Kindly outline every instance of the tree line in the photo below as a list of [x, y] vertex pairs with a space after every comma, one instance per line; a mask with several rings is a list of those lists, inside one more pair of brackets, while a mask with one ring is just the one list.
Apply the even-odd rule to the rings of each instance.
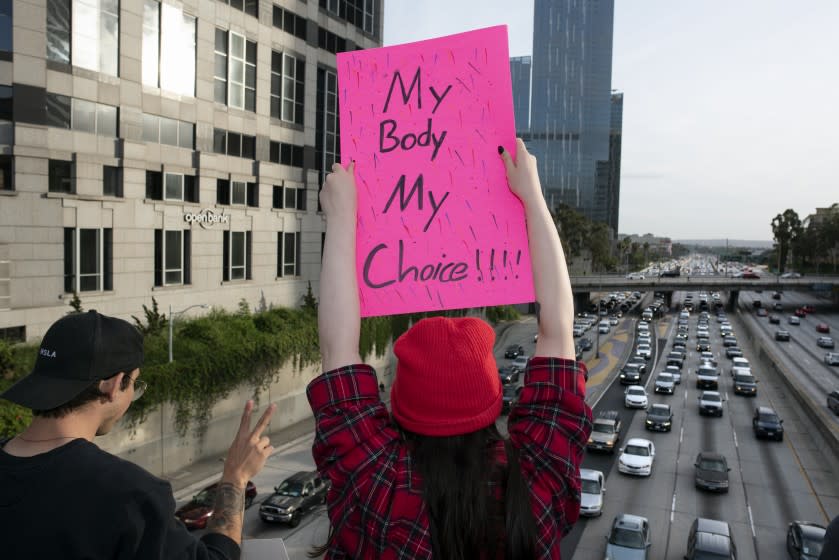
[[789, 261], [800, 271], [823, 272], [831, 271], [836, 274], [839, 261], [839, 203], [834, 203], [822, 214], [814, 214], [802, 220], [794, 209], [787, 209], [773, 218], [770, 223], [775, 244], [773, 263], [770, 259], [770, 265], [777, 266], [779, 274], [785, 273]]

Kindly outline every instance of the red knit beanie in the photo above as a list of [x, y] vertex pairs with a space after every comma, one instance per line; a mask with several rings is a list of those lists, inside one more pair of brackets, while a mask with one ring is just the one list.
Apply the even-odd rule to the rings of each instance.
[[391, 405], [393, 416], [402, 427], [414, 433], [430, 436], [449, 436], [465, 434], [481, 429], [495, 422], [501, 411], [502, 389], [493, 350], [495, 331], [485, 322], [476, 318], [456, 318], [434, 317], [420, 320], [395, 342], [394, 351], [398, 359], [396, 375], [391, 391]]

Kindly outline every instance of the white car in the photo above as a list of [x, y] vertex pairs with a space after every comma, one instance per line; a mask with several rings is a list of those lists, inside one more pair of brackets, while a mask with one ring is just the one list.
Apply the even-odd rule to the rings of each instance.
[[604, 476], [601, 471], [582, 468], [580, 469], [581, 483], [581, 495], [580, 516], [598, 516], [602, 514], [603, 499], [606, 489], [604, 483]]
[[660, 393], [673, 394], [675, 390], [675, 380], [671, 374], [662, 372], [656, 377], [654, 391], [656, 393]]
[[663, 371], [663, 373], [669, 373], [673, 378], [674, 383], [677, 385], [681, 383], [681, 372], [678, 367], [679, 366], [673, 365], [667, 365]]
[[608, 321], [603, 321], [598, 325], [598, 330], [599, 334], [608, 334], [610, 331], [610, 326]]
[[639, 272], [633, 272], [626, 275], [626, 279], [635, 280], [644, 280], [645, 278], [644, 274], [643, 274]]
[[724, 399], [718, 391], [704, 391], [698, 396], [699, 415], [710, 415], [722, 417], [723, 415], [723, 405]]
[[730, 373], [733, 377], [737, 373], [750, 373], [750, 364], [748, 360], [742, 357], [733, 357], [732, 360], [732, 365]]
[[630, 385], [625, 391], [625, 408], [633, 408], [646, 409], [648, 405], [648, 399], [646, 391], [643, 386], [637, 385]]
[[644, 476], [650, 476], [655, 454], [655, 448], [653, 443], [647, 439], [639, 438], [632, 438], [628, 440], [619, 457], [619, 472], [629, 474]]
[[827, 352], [824, 357], [824, 362], [829, 365], [839, 365], [839, 352]]
[[714, 356], [712, 352], [704, 351], [700, 353], [700, 362], [707, 362], [716, 367], [718, 364], [717, 360]]
[[651, 346], [648, 344], [638, 344], [636, 348], [636, 355], [643, 357], [645, 360], [649, 360], [651, 358], [652, 354]]

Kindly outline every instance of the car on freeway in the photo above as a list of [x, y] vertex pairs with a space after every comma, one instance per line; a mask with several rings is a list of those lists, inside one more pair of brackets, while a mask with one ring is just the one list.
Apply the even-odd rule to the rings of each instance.
[[791, 271], [792, 272], [787, 272], [783, 273], [780, 277], [784, 279], [794, 279], [801, 278], [801, 274], [797, 272]]
[[304, 515], [317, 507], [326, 503], [326, 499], [331, 483], [328, 479], [321, 478], [320, 474], [316, 471], [300, 471], [287, 478], [278, 486], [274, 488], [274, 493], [260, 504], [259, 514], [262, 521], [286, 523], [292, 527], [297, 527]]
[[619, 318], [614, 315], [611, 315], [609, 318], [609, 322], [611, 326], [617, 326], [619, 322]]
[[780, 318], [776, 315], [772, 314], [774, 315], [769, 315], [768, 320], [770, 324], [780, 324]]
[[755, 409], [752, 421], [754, 431], [756, 438], [773, 438], [779, 441], [783, 441], [783, 421], [772, 408], [764, 406], [758, 406]]
[[696, 387], [699, 389], [717, 389], [719, 385], [719, 371], [710, 364], [706, 363], [698, 367], [696, 371]]
[[606, 560], [647, 560], [649, 556], [649, 550], [651, 545], [650, 530], [648, 519], [643, 517], [627, 514], [620, 514], [614, 518], [610, 532], [607, 536], [607, 542], [605, 556]]
[[729, 335], [725, 335], [723, 339], [723, 346], [727, 348], [730, 347], [736, 346], [738, 345], [737, 340], [734, 336]]
[[746, 279], [760, 279], [760, 275], [753, 271], [745, 271], [744, 273], [743, 271], [741, 278]]
[[675, 388], [675, 380], [671, 374], [662, 372], [658, 374], [655, 380], [654, 392], [657, 393], [674, 394]]
[[586, 447], [588, 451], [606, 451], [613, 454], [620, 439], [621, 421], [618, 411], [610, 410], [600, 412], [593, 420], [592, 429]]
[[601, 334], [609, 334], [610, 330], [610, 326], [608, 320], [604, 321], [602, 321], [598, 326], [598, 333]]
[[677, 366], [673, 365], [667, 365], [662, 372], [671, 374], [673, 376], [674, 382], [678, 386], [681, 382], [681, 371]]
[[698, 489], [721, 492], [728, 492], [729, 488], [729, 475], [730, 467], [728, 467], [726, 457], [718, 453], [706, 451], [702, 451], [697, 455], [695, 463], [695, 487]]
[[801, 307], [801, 308], [804, 312], [809, 314], [811, 313], [815, 313], [815, 309], [814, 306], [808, 304]]
[[795, 325], [797, 326], [801, 324], [800, 322], [800, 318], [795, 315], [791, 315], [793, 316], [789, 316], [787, 322], [791, 325]]
[[646, 409], [648, 405], [648, 399], [646, 391], [643, 386], [637, 385], [630, 385], [625, 391], [625, 408], [633, 408]]
[[625, 279], [634, 280], [643, 280], [645, 279], [645, 275], [639, 272], [629, 272], [625, 277]]
[[751, 396], [756, 396], [757, 392], [757, 381], [752, 374], [743, 372], [734, 374], [733, 378], [734, 386], [734, 393], [738, 395]]
[[710, 342], [708, 338], [700, 338], [697, 340], [696, 351], [701, 352], [711, 352], [711, 346]]
[[806, 317], [807, 313], [804, 309], [805, 308], [797, 308], [794, 312], [794, 316], [799, 317], [797, 318], [802, 318]]
[[835, 352], [827, 352], [824, 357], [824, 360], [827, 365], [839, 365], [839, 353]]
[[827, 336], [821, 336], [823, 337], [818, 337], [817, 341], [817, 345], [822, 348], [826, 348], [831, 349], [835, 348], [834, 338]]
[[731, 358], [731, 370], [730, 372], [733, 376], [734, 372], [734, 368], [750, 369], [750, 362], [745, 357], [741, 356], [735, 356]]
[[736, 346], [731, 347], [727, 347], [725, 352], [727, 358], [732, 359], [736, 357], [742, 357], [743, 353], [741, 349]]
[[773, 300], [780, 300], [782, 296], [782, 292], [776, 291], [774, 291], [771, 296]]
[[528, 355], [521, 354], [515, 358], [509, 366], [522, 371], [526, 369], [528, 361]]
[[578, 343], [583, 351], [585, 351], [590, 350], [593, 346], [593, 344], [591, 340], [587, 337], [582, 337], [578, 342]]
[[510, 345], [506, 348], [504, 356], [507, 359], [513, 359], [524, 353], [524, 349], [522, 345], [518, 344], [513, 344], [515, 345]]
[[673, 416], [670, 405], [666, 404], [656, 403], [649, 408], [645, 421], [645, 429], [656, 431], [671, 431], [673, 419]]
[[685, 341], [681, 340], [675, 340], [672, 344], [672, 351], [679, 351], [683, 353], [687, 352], [686, 351], [686, 345]]
[[502, 391], [502, 414], [508, 413], [519, 399], [522, 390], [522, 386], [518, 386], [512, 384], [503, 386]]
[[574, 325], [573, 330], [572, 328], [572, 333], [574, 337], [580, 337], [584, 334], [585, 330], [583, 326], [581, 325]]
[[830, 333], [830, 326], [825, 323], [820, 323], [815, 326], [817, 332], [826, 334]]
[[688, 336], [687, 332], [678, 332], [675, 336], [675, 340], [678, 341], [682, 341], [686, 342], [688, 340]]
[[620, 473], [644, 476], [650, 476], [655, 455], [655, 445], [649, 440], [641, 438], [631, 438], [621, 450], [621, 454], [618, 461], [618, 469]]
[[581, 482], [580, 515], [588, 517], [601, 516], [604, 496], [606, 490], [604, 482], [605, 480], [603, 473], [597, 470], [581, 468], [580, 473]]
[[647, 364], [646, 360], [642, 357], [637, 355], [632, 355], [627, 361], [627, 365], [634, 364], [638, 366], [639, 371], [642, 375], [647, 373]]
[[738, 555], [731, 528], [728, 522], [703, 518], [697, 518], [693, 523], [689, 532], [685, 560], [735, 560]]
[[652, 340], [651, 336], [647, 335], [639, 335], [636, 339], [636, 344], [640, 345], [641, 344], [645, 344], [650, 345], [652, 344]]
[[775, 302], [772, 307], [773, 311], [783, 311], [783, 305], [779, 302]]
[[509, 366], [505, 366], [498, 368], [499, 373], [499, 377], [503, 385], [514, 383], [516, 383], [519, 381], [522, 370]]
[[646, 360], [650, 359], [652, 355], [652, 347], [648, 344], [639, 344], [636, 348], [635, 354], [642, 357]]
[[[181, 521], [188, 529], [205, 529], [209, 520], [213, 514], [218, 483], [215, 483], [202, 490], [197, 494], [187, 503], [178, 509], [175, 513], [175, 517]], [[246, 509], [250, 506], [257, 495], [256, 488], [252, 481], [248, 481], [246, 487], [244, 504]]]
[[626, 385], [636, 385], [640, 383], [641, 377], [641, 373], [639, 365], [636, 363], [631, 363], [627, 362], [619, 373], [619, 379], [621, 384]]
[[724, 400], [720, 393], [717, 391], [702, 391], [698, 397], [699, 415], [710, 415], [722, 417], [723, 415], [723, 408], [722, 404]]
[[759, 317], [764, 317], [768, 316], [768, 313], [766, 309], [762, 307], [756, 310], [756, 315]]
[[789, 331], [784, 329], [779, 329], [774, 332], [774, 337], [776, 341], [790, 341], [791, 336]]
[[680, 352], [674, 350], [669, 353], [666, 358], [665, 365], [679, 367], [680, 371], [683, 366], [684, 362], [684, 354]]
[[822, 550], [825, 539], [826, 528], [819, 524], [803, 521], [794, 521], [788, 524], [787, 538], [786, 542], [788, 555], [795, 560], [818, 560], [822, 554]]
[[699, 362], [710, 362], [713, 366], [717, 366], [718, 364], [717, 360], [714, 355], [711, 351], [704, 351], [700, 353]]

